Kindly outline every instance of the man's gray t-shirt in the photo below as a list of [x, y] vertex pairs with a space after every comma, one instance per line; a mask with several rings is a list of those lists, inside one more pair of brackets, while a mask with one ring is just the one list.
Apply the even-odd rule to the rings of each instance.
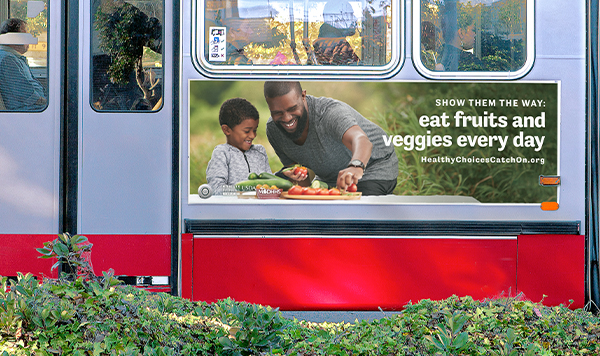
[[383, 138], [386, 134], [384, 130], [375, 124], [368, 120], [346, 103], [334, 99], [323, 97], [315, 97], [306, 95], [309, 118], [309, 129], [307, 138], [303, 145], [297, 145], [276, 127], [275, 123], [271, 117], [267, 123], [267, 135], [270, 143], [284, 166], [288, 166], [298, 163], [312, 169], [319, 178], [332, 186], [336, 185], [338, 173], [347, 167], [352, 157], [351, 151], [341, 142], [344, 134], [350, 127], [357, 125], [364, 131], [373, 145], [371, 156], [361, 181], [374, 180], [393, 180], [397, 178], [398, 172], [398, 160], [393, 145], [385, 146]]

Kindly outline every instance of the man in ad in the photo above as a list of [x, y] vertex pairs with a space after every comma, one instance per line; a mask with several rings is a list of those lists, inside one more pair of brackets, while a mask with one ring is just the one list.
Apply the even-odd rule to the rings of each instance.
[[[345, 189], [355, 183], [359, 191], [366, 195], [381, 195], [392, 194], [396, 184], [398, 173], [398, 160], [393, 146], [385, 145], [383, 139], [385, 132], [380, 127], [368, 120], [347, 104], [330, 98], [307, 95], [298, 82], [265, 82], [264, 93], [271, 115], [267, 125], [267, 135], [270, 143], [285, 167], [295, 164], [301, 164], [314, 171], [318, 178], [329, 185]], [[302, 185], [307, 186], [310, 182], [306, 174], [295, 175], [290, 170], [283, 174]]]

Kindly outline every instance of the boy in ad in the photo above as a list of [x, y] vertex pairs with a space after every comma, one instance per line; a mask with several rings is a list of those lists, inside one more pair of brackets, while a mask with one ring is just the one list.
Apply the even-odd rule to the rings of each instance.
[[259, 114], [256, 108], [248, 101], [242, 98], [234, 98], [226, 101], [221, 106], [219, 114], [219, 121], [222, 130], [226, 137], [226, 143], [217, 145], [214, 149], [206, 170], [207, 181], [213, 190], [215, 195], [223, 195], [223, 186], [234, 184], [247, 179], [249, 173], [271, 172], [265, 147], [259, 144], [253, 144], [259, 123]]

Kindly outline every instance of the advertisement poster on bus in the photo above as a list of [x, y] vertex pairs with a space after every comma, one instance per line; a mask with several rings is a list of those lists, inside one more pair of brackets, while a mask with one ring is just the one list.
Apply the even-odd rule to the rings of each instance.
[[[381, 129], [376, 145], [393, 149], [398, 161], [396, 185], [391, 194], [398, 196], [454, 196], [471, 197], [479, 203], [490, 204], [539, 204], [545, 202], [558, 202], [557, 187], [540, 185], [540, 177], [559, 177], [560, 83], [555, 81], [498, 83], [488, 82], [467, 83], [427, 82], [339, 82], [299, 81], [308, 96], [332, 98], [347, 104]], [[271, 112], [265, 99], [262, 81], [190, 81], [189, 136], [189, 195], [198, 194], [198, 187], [207, 183], [206, 170], [216, 146], [226, 143], [226, 137], [219, 123], [219, 111], [223, 102], [232, 98], [244, 98], [255, 106], [259, 114], [259, 122], [253, 143], [265, 147], [271, 172], [276, 172], [284, 168], [281, 160], [267, 137], [266, 128]]]

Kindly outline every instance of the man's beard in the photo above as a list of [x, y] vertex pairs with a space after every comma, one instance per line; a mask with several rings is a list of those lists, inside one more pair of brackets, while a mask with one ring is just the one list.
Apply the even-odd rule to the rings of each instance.
[[305, 105], [302, 109], [302, 114], [298, 118], [298, 122], [295, 131], [291, 133], [286, 130], [279, 122], [275, 122], [278, 129], [287, 137], [293, 141], [296, 141], [300, 139], [303, 133], [308, 122], [308, 114]]

